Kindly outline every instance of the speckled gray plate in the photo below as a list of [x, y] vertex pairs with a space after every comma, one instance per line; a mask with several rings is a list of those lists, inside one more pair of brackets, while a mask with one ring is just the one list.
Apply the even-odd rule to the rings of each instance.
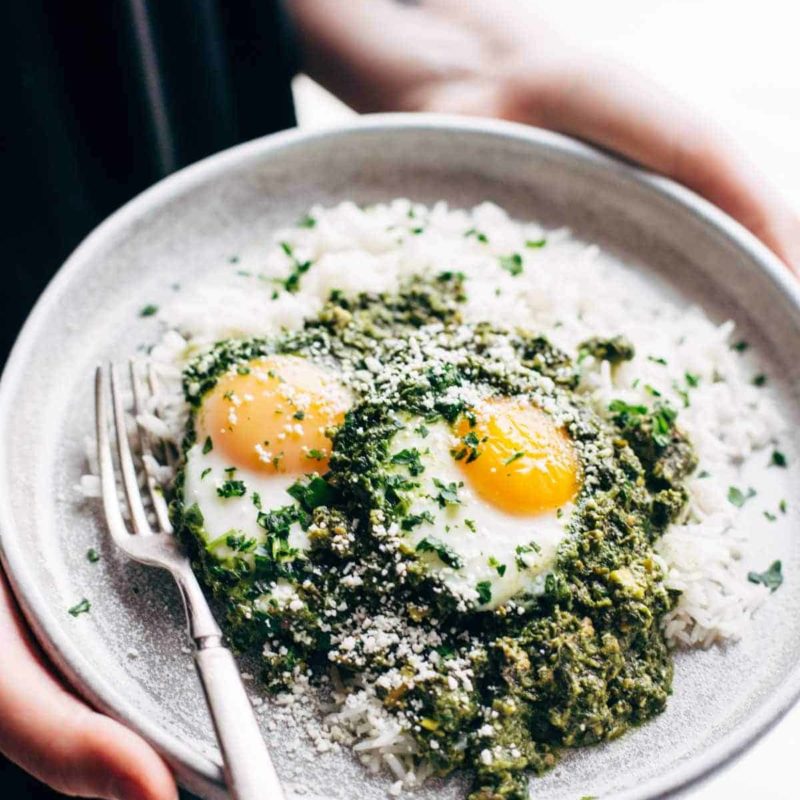
[[[516, 125], [442, 117], [397, 115], [366, 118], [351, 126], [323, 133], [290, 132], [246, 144], [188, 168], [141, 195], [99, 227], [69, 259], [38, 304], [17, 342], [0, 386], [0, 531], [4, 562], [19, 599], [47, 652], [73, 685], [92, 703], [138, 730], [165, 755], [186, 787], [207, 798], [223, 796], [218, 754], [186, 644], [179, 601], [168, 577], [124, 561], [107, 541], [94, 506], [76, 502], [75, 483], [83, 468], [83, 441], [92, 427], [91, 375], [99, 360], [126, 357], [137, 343], [156, 338], [158, 321], [137, 317], [141, 306], [167, 298], [175, 281], [183, 284], [281, 223], [292, 222], [313, 203], [333, 203], [346, 198], [367, 202], [401, 196], [468, 206], [490, 198], [517, 216], [567, 226], [640, 268], [662, 277], [689, 300], [700, 300], [717, 318], [734, 317], [781, 381], [776, 391], [783, 413], [796, 420], [796, 383], [800, 373], [800, 297], [786, 269], [740, 226], [687, 191], [625, 165], [566, 138]], [[536, 798], [573, 799], [584, 794], [622, 798], [650, 798], [681, 789], [738, 753], [792, 704], [800, 688], [800, 540], [794, 517], [769, 532], [772, 550], [781, 552], [787, 581], [759, 615], [750, 636], [738, 646], [678, 656], [674, 696], [665, 715], [616, 742], [568, 755], [556, 770], [536, 782]], [[275, 720], [269, 704], [260, 711], [282, 778], [302, 784], [311, 795], [342, 797], [385, 797], [387, 779], [370, 776], [345, 752], [314, 753], [298, 726]], [[433, 783], [420, 797], [459, 797], [463, 780]], [[84, 596], [92, 600], [92, 613], [74, 619], [65, 611]], [[99, 564], [89, 564], [84, 553], [94, 545], [102, 554]]]

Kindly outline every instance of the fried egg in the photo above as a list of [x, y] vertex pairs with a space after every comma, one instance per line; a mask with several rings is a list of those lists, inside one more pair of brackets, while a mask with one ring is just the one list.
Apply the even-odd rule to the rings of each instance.
[[[221, 560], [233, 554], [226, 541], [231, 534], [263, 542], [266, 534], [257, 521], [259, 506], [269, 510], [294, 503], [286, 490], [303, 475], [326, 472], [331, 450], [330, 428], [341, 423], [352, 396], [335, 374], [301, 357], [288, 355], [273, 355], [237, 365], [228, 370], [204, 398], [195, 418], [196, 441], [186, 452], [184, 475], [184, 502], [187, 507], [196, 504], [202, 514], [207, 547]], [[291, 529], [289, 545], [300, 550], [308, 548], [307, 536], [296, 523]]]
[[489, 398], [451, 425], [441, 420], [429, 425], [411, 421], [392, 439], [389, 458], [393, 470], [401, 471], [419, 486], [409, 493], [408, 513], [402, 524], [408, 542], [428, 568], [456, 595], [475, 602], [480, 609], [493, 609], [515, 596], [541, 594], [558, 546], [565, 535], [574, 499], [581, 485], [580, 461], [574, 443], [550, 415], [523, 398]]

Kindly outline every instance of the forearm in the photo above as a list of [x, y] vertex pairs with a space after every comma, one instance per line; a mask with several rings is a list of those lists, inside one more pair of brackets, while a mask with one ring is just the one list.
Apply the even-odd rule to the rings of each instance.
[[475, 3], [458, 0], [427, 0], [416, 5], [389, 0], [293, 0], [288, 4], [298, 31], [304, 71], [358, 111], [367, 112], [394, 110], [447, 110], [463, 113], [502, 114], [504, 77], [519, 69], [523, 58], [544, 63], [558, 53], [554, 35], [526, 4], [503, 0]]

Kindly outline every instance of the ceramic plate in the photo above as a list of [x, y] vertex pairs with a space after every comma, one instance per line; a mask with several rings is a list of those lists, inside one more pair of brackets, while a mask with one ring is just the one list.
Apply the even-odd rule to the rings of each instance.
[[[734, 318], [778, 382], [774, 388], [782, 413], [796, 421], [796, 385], [800, 372], [800, 298], [788, 271], [741, 227], [691, 193], [560, 136], [510, 124], [441, 117], [392, 115], [365, 118], [354, 125], [320, 133], [288, 132], [249, 143], [203, 161], [163, 181], [124, 207], [87, 238], [58, 274], [31, 315], [7, 365], [0, 389], [0, 526], [4, 563], [20, 602], [50, 657], [87, 700], [140, 732], [168, 758], [183, 785], [206, 798], [224, 796], [218, 752], [188, 648], [179, 598], [168, 576], [130, 563], [113, 551], [94, 504], [79, 502], [74, 487], [84, 468], [84, 442], [93, 428], [92, 373], [98, 361], [127, 358], [137, 343], [155, 340], [159, 322], [138, 317], [140, 307], [167, 299], [173, 283], [188, 285], [208, 267], [301, 215], [313, 203], [332, 204], [347, 198], [364, 203], [404, 196], [428, 203], [442, 198], [459, 207], [492, 199], [517, 217], [567, 226], [680, 293], [689, 302], [701, 302], [716, 319]], [[554, 771], [534, 782], [537, 799], [572, 800], [583, 795], [645, 799], [681, 789], [738, 753], [791, 705], [800, 690], [800, 537], [791, 535], [797, 521], [791, 515], [769, 531], [771, 552], [781, 553], [786, 582], [759, 613], [748, 637], [736, 646], [677, 655], [674, 695], [665, 714], [613, 743], [568, 754]], [[370, 775], [346, 751], [315, 752], [302, 724], [288, 723], [286, 709], [276, 709], [251, 686], [280, 775], [312, 797], [385, 798], [389, 779]], [[428, 784], [416, 797], [463, 798], [463, 779]], [[92, 612], [73, 619], [66, 610], [85, 596], [92, 601]], [[100, 562], [90, 565], [85, 554], [90, 546], [101, 551]]]

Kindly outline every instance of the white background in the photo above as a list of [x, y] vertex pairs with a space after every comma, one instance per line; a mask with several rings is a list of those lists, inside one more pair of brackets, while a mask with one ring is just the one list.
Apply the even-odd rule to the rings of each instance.
[[[619, 57], [715, 116], [747, 151], [761, 170], [777, 185], [800, 213], [800, 6], [786, 0], [535, 0], [539, 8], [592, 48]], [[741, 758], [687, 795], [693, 800], [779, 800], [800, 798], [800, 780], [796, 776], [796, 766], [800, 761], [800, 707], [796, 708]], [[323, 128], [346, 119], [354, 113], [304, 76], [294, 81], [300, 126]]]

